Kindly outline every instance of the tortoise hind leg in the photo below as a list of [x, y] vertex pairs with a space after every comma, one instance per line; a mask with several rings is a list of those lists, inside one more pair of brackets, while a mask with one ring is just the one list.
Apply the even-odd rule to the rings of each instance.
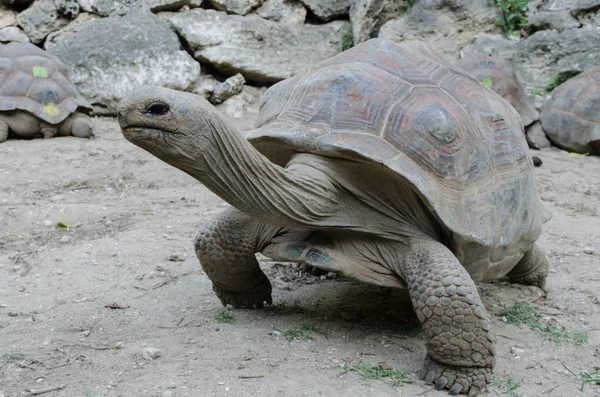
[[535, 244], [529, 251], [527, 251], [523, 257], [507, 275], [508, 279], [513, 283], [536, 286], [540, 288], [547, 294], [546, 284], [546, 280], [548, 272], [548, 261], [543, 251]]
[[202, 267], [213, 284], [213, 290], [224, 305], [230, 304], [235, 307], [251, 308], [263, 308], [263, 302], [272, 303], [270, 282], [259, 266], [255, 253], [260, 251], [265, 244], [282, 229], [277, 227], [268, 226], [256, 221], [234, 208], [230, 208], [217, 215], [213, 220], [208, 222], [200, 231], [195, 242], [195, 250]]

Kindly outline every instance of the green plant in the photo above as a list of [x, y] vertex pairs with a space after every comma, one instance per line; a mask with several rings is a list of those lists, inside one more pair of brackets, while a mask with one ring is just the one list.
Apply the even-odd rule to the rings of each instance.
[[546, 340], [553, 340], [556, 344], [566, 340], [570, 340], [576, 344], [582, 344], [587, 343], [588, 339], [587, 333], [576, 331], [565, 331], [555, 326], [542, 321], [542, 317], [537, 310], [527, 303], [516, 303], [513, 307], [505, 309], [501, 313], [509, 323], [519, 326], [525, 324], [531, 328], [539, 331]]
[[494, 5], [499, 9], [502, 14], [502, 18], [495, 23], [504, 29], [507, 36], [510, 36], [516, 33], [518, 34], [521, 29], [529, 27], [527, 20], [528, 0], [488, 0], [490, 5]]
[[507, 395], [510, 397], [519, 397], [519, 394], [514, 391], [521, 385], [516, 382], [510, 377], [505, 383], [503, 381], [496, 379], [492, 379], [490, 383], [494, 386], [498, 388], [502, 393]]
[[[600, 373], [597, 369], [595, 372], [590, 374], [590, 373], [586, 371], [582, 371], [581, 375], [580, 375], [582, 382], [580, 390], [583, 391], [586, 384], [589, 383], [595, 383], [600, 385]], [[562, 361], [561, 364], [568, 372], [577, 377], [579, 376], [575, 374], [575, 373], [568, 368]]]
[[223, 311], [222, 311], [215, 316], [215, 321], [217, 321], [219, 323], [231, 323], [233, 320], [233, 315], [227, 312]]
[[353, 47], [354, 43], [354, 39], [352, 29], [350, 29], [352, 28], [348, 29], [346, 33], [343, 35], [342, 40], [338, 48], [338, 52], [342, 52], [347, 50]]
[[560, 85], [565, 82], [571, 78], [576, 76], [582, 72], [576, 71], [570, 71], [568, 72], [564, 72], [560, 73], [551, 80], [551, 82], [544, 88], [549, 92], [550, 92]]
[[544, 95], [542, 91], [537, 89], [532, 90], [531, 92], [533, 95], [542, 96]]
[[349, 371], [354, 371], [356, 372], [365, 379], [388, 379], [392, 381], [392, 385], [397, 386], [405, 384], [409, 384], [413, 382], [409, 375], [403, 372], [393, 369], [387, 369], [377, 366], [368, 366], [361, 362], [355, 365], [344, 364], [343, 369]]
[[310, 324], [306, 324], [302, 326], [302, 327], [285, 331], [278, 329], [274, 329], [280, 333], [289, 340], [298, 339], [313, 339], [312, 334], [318, 334], [328, 339], [328, 334], [319, 327], [315, 325]]

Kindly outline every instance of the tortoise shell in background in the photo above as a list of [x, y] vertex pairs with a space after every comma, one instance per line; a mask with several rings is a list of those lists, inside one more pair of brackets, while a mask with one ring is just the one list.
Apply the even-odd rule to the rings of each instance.
[[595, 66], [572, 78], [555, 88], [551, 100], [543, 107], [541, 118], [542, 128], [553, 143], [561, 148], [579, 153], [592, 153], [600, 156], [600, 66]]
[[397, 44], [378, 37], [322, 62], [305, 72], [274, 85], [263, 96], [259, 117], [248, 138], [255, 147], [273, 162], [284, 167], [295, 153], [302, 152], [362, 162], [377, 172], [394, 172], [400, 178], [397, 183], [408, 183], [434, 215], [453, 243], [452, 248], [475, 281], [488, 280], [508, 271], [540, 235], [542, 223], [548, 218], [536, 191], [532, 162], [525, 139], [521, 119], [513, 107], [462, 69], [449, 63], [422, 42]]
[[67, 66], [55, 56], [48, 53], [30, 43], [13, 43], [0, 48], [0, 111], [24, 110], [51, 124], [57, 124], [61, 122], [76, 110], [88, 111], [92, 109], [91, 105], [82, 97], [69, 79]]
[[539, 119], [539, 114], [536, 109], [529, 105], [523, 89], [513, 69], [512, 65], [508, 61], [483, 55], [475, 54], [459, 60], [459, 66], [473, 75], [480, 81], [487, 79], [491, 79], [491, 88], [513, 106], [521, 116], [524, 126], [527, 126]]

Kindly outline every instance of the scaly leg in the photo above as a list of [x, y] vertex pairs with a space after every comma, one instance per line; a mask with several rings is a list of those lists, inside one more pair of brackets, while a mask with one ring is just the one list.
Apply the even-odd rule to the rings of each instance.
[[224, 305], [230, 304], [235, 307], [254, 308], [263, 308], [263, 302], [272, 303], [270, 282], [260, 268], [255, 253], [260, 251], [277, 233], [281, 232], [282, 228], [265, 225], [251, 218], [234, 208], [230, 208], [217, 215], [214, 219], [206, 224], [200, 231], [195, 242], [196, 253], [204, 270], [213, 283], [213, 290]]
[[8, 123], [0, 118], [0, 144], [8, 139], [9, 127]]
[[51, 125], [46, 123], [42, 123], [40, 130], [43, 135], [44, 139], [47, 139], [52, 138], [56, 136], [58, 132], [58, 127], [55, 125]]
[[495, 363], [494, 336], [490, 317], [481, 301], [474, 283], [467, 272], [448, 248], [435, 241], [412, 239], [401, 270], [408, 287], [411, 301], [428, 339], [427, 346], [427, 355], [421, 376], [427, 383], [434, 383], [437, 390], [448, 388], [450, 396], [462, 393], [473, 395], [485, 388], [491, 377], [492, 369]]
[[541, 288], [544, 293], [547, 294], [546, 285], [546, 280], [548, 272], [548, 261], [543, 251], [538, 246], [534, 244], [530, 250], [526, 252], [522, 259], [517, 264], [507, 275], [509, 278], [510, 282], [527, 285], [532, 285]]

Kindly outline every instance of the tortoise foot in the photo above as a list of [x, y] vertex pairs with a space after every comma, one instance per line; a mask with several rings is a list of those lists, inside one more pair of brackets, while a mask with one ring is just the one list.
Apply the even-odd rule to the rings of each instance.
[[486, 386], [491, 380], [492, 369], [488, 367], [468, 367], [452, 366], [436, 361], [427, 355], [421, 374], [421, 379], [428, 383], [434, 383], [435, 390], [449, 389], [449, 395], [466, 394], [473, 396], [486, 389]]
[[260, 283], [253, 287], [242, 291], [234, 291], [223, 288], [213, 283], [213, 290], [224, 306], [229, 304], [236, 308], [259, 309], [263, 308], [265, 302], [270, 305], [272, 304], [271, 290], [272, 291], [270, 282], [266, 276], [263, 277]]

